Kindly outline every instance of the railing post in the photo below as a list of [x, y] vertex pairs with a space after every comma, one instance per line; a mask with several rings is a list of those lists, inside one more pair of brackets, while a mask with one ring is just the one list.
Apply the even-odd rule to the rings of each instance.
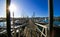
[[6, 0], [6, 15], [7, 27], [7, 36], [10, 37], [11, 37], [11, 28], [10, 17], [10, 12], [8, 8], [9, 8], [10, 4], [10, 0]]
[[31, 31], [31, 37], [32, 37], [32, 29]]
[[45, 28], [45, 34], [46, 36], [44, 37], [47, 37], [47, 28]]
[[[44, 32], [44, 27], [42, 30], [42, 33]], [[42, 37], [42, 35], [41, 33], [41, 37]]]
[[19, 32], [18, 37], [20, 37], [20, 31], [21, 27], [17, 28], [19, 29]]
[[14, 37], [16, 37], [16, 31], [17, 29], [15, 27], [14, 32]]

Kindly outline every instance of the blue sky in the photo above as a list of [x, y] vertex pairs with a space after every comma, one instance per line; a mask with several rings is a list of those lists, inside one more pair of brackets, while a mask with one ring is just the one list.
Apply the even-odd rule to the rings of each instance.
[[60, 0], [54, 0], [54, 16], [60, 16]]
[[6, 7], [6, 1], [4, 0], [0, 0], [0, 17], [5, 17], [6, 15], [6, 9], [5, 11]]
[[[11, 4], [14, 4], [16, 7], [17, 8], [15, 12], [14, 10], [14, 15], [15, 17], [19, 17], [24, 15], [25, 16], [32, 16], [33, 14], [33, 12], [35, 12], [35, 16], [40, 17], [45, 17], [46, 16], [47, 18], [48, 14], [48, 0], [11, 0]], [[60, 4], [59, 6], [60, 1], [59, 3], [60, 0], [54, 0], [54, 16], [60, 16], [59, 13], [60, 15]], [[5, 9], [6, 1], [4, 0], [0, 0], [0, 17], [5, 17], [6, 15]], [[12, 17], [12, 12], [11, 15]]]

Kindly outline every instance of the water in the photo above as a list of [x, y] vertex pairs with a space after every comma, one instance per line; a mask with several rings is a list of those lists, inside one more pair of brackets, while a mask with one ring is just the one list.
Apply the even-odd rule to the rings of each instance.
[[2, 27], [6, 26], [6, 22], [0, 22], [0, 27]]
[[[54, 23], [52, 23], [56, 26], [60, 26], [60, 21], [54, 21]], [[0, 27], [2, 27], [6, 26], [6, 22], [0, 22]], [[48, 20], [43, 20], [42, 22], [48, 23]]]
[[54, 21], [54, 25], [59, 26], [60, 26], [60, 21]]
[[[55, 21], [54, 20], [53, 25], [58, 26], [60, 26], [60, 21]], [[43, 20], [42, 22], [48, 23], [48, 20]]]

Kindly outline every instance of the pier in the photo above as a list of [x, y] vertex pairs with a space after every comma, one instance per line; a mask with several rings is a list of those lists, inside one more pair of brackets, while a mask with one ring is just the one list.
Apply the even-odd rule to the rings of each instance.
[[[20, 8], [20, 9], [17, 9], [17, 11], [16, 12], [18, 13], [18, 12], [20, 12], [20, 9], [23, 9], [21, 12], [24, 12], [22, 15], [23, 15], [23, 18], [21, 18], [19, 17], [19, 18], [14, 18], [15, 16], [14, 16], [14, 12], [16, 11], [14, 9], [13, 7], [16, 7], [14, 6], [12, 7], [12, 9], [11, 10], [13, 10], [12, 13], [13, 13], [13, 18], [11, 18], [11, 16], [10, 16], [10, 9], [9, 8], [11, 3], [11, 0], [6, 0], [6, 18], [0, 18], [0, 22], [6, 22], [6, 26], [3, 26], [4, 27], [0, 26], [0, 37], [59, 37], [60, 36], [59, 34], [60, 34], [60, 23], [59, 26], [53, 25], [54, 24], [54, 18], [55, 16], [53, 16], [53, 15], [55, 11], [53, 11], [53, 3], [54, 1], [53, 0], [48, 0], [48, 9], [47, 12], [49, 12], [49, 16], [46, 17], [45, 15], [47, 15], [47, 14], [45, 14], [46, 13], [45, 10], [39, 11], [39, 8], [40, 8], [40, 10], [43, 8], [45, 9], [44, 7], [46, 7], [47, 8], [47, 6], [45, 6], [45, 2], [47, 3], [46, 1], [45, 2], [43, 2], [44, 3], [44, 5], [42, 5], [42, 2], [40, 1], [41, 2], [41, 8], [39, 7], [40, 6], [40, 4], [38, 5], [39, 1], [37, 1], [37, 2], [36, 1], [32, 1], [32, 2], [31, 1], [26, 1], [26, 5], [25, 6], [24, 5], [25, 3], [24, 3], [25, 1], [23, 1], [23, 5], [22, 4], [20, 5], [20, 2], [22, 3], [20, 0], [17, 2], [17, 6], [18, 6], [18, 8]], [[45, 17], [40, 18], [40, 17], [35, 17], [35, 12], [38, 12], [36, 13], [37, 15], [36, 16], [41, 16], [41, 15], [44, 15]], [[23, 11], [26, 10], [26, 13], [29, 15], [27, 17], [24, 15], [25, 12]], [[32, 13], [33, 12], [33, 15], [32, 16], [30, 15], [30, 12]], [[49, 21], [46, 23], [46, 18]], [[44, 12], [44, 13], [40, 14], [40, 12]], [[32, 9], [28, 8], [31, 7]], [[33, 7], [33, 4], [34, 4], [34, 7]], [[35, 11], [35, 9], [38, 9]], [[33, 11], [35, 11], [34, 13]], [[27, 12], [29, 12], [29, 14]], [[31, 18], [29, 16], [31, 16]], [[29, 3], [27, 4], [27, 3]], [[24, 7], [26, 7], [24, 8]], [[25, 9], [25, 8], [27, 8]], [[38, 14], [39, 13], [39, 15]], [[11, 22], [13, 22], [11, 23]], [[19, 1], [20, 1], [20, 2]], [[19, 3], [18, 2], [19, 2]], [[31, 2], [31, 3], [30, 2]], [[36, 3], [35, 2], [36, 2]], [[32, 4], [33, 3], [33, 4]], [[35, 4], [34, 3], [35, 3]], [[14, 4], [13, 4], [14, 5]], [[30, 5], [31, 4], [31, 5]], [[20, 6], [19, 5], [20, 5]], [[32, 5], [32, 6], [31, 5]], [[24, 7], [23, 7], [24, 6]], [[33, 7], [33, 8], [32, 8]], [[45, 15], [44, 14], [45, 14]], [[41, 22], [42, 21], [42, 22]], [[58, 24], [57, 25], [58, 25]]]
[[[28, 19], [30, 20], [24, 20], [26, 21], [21, 24], [22, 25], [17, 25], [13, 27], [13, 24], [11, 27], [11, 33], [12, 37], [47, 37], [47, 25], [44, 25], [34, 22], [34, 20]], [[0, 32], [0, 34], [4, 34], [2, 33], [6, 34], [6, 32], [7, 34], [6, 27], [3, 28], [4, 30]], [[40, 26], [41, 28], [42, 29], [39, 28]], [[6, 36], [8, 35], [4, 35]], [[38, 26], [39, 26], [39, 27], [38, 28]]]

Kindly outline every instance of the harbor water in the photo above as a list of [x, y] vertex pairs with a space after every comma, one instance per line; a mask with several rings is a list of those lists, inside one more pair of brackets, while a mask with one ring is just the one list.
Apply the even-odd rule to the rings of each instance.
[[[56, 26], [60, 26], [60, 21], [55, 21], [52, 23]], [[6, 22], [0, 22], [0, 27], [2, 27], [6, 26]], [[47, 19], [46, 21], [42, 21], [48, 23]]]

